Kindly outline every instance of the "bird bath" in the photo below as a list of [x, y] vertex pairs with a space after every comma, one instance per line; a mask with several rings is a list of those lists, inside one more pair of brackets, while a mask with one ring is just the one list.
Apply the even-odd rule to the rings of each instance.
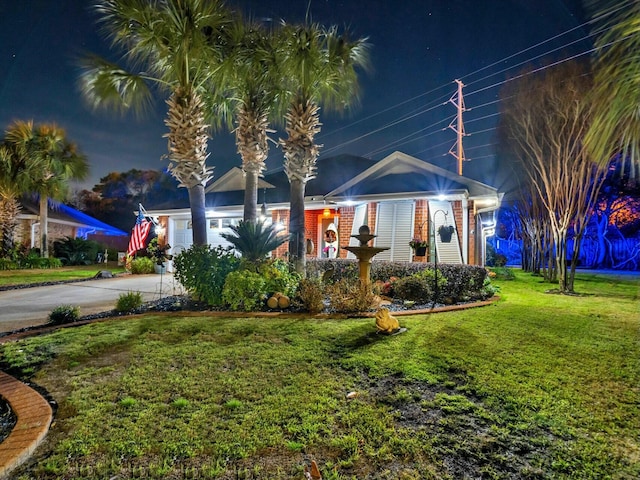
[[367, 244], [377, 235], [372, 235], [367, 225], [362, 225], [359, 230], [359, 234], [355, 235], [351, 235], [351, 237], [356, 238], [361, 244], [357, 246], [345, 246], [344, 249], [353, 253], [358, 260], [359, 268], [359, 277], [362, 282], [366, 284], [370, 284], [370, 273], [371, 259], [377, 254], [390, 248], [391, 247], [372, 247]]

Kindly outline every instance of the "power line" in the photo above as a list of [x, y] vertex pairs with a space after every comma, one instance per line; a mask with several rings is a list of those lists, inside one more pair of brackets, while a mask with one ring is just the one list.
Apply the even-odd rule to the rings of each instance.
[[[555, 36], [519, 51], [500, 60], [461, 77], [467, 78], [494, 66], [504, 62], [568, 34], [578, 29], [591, 24], [625, 7], [634, 1], [632, 0], [611, 11], [592, 19]], [[432, 110], [447, 103], [447, 102], [436, 104], [428, 108], [420, 110], [416, 113], [408, 114], [360, 136], [327, 149], [324, 153], [327, 154], [363, 139], [381, 131], [409, 120]], [[346, 129], [428, 95], [451, 85], [447, 83], [423, 93], [345, 126], [334, 130], [326, 135], [318, 138], [325, 138], [330, 135]], [[534, 70], [493, 84], [468, 93], [467, 96], [476, 94], [501, 85], [529, 74], [538, 72], [565, 62], [589, 54], [599, 49], [592, 47], [591, 49], [541, 67]], [[474, 84], [537, 59], [587, 39], [603, 30], [599, 29], [591, 34], [565, 44], [540, 55], [534, 57], [515, 65], [477, 80], [471, 81], [470, 84]], [[393, 146], [405, 145], [417, 139], [412, 139], [405, 143], [401, 140], [410, 138], [439, 123], [439, 121], [427, 127], [422, 128], [400, 139], [394, 141], [367, 154], [373, 155]], [[499, 99], [476, 106], [468, 111], [499, 103]], [[467, 121], [469, 123], [500, 115], [496, 113]], [[472, 135], [494, 130], [496, 127], [472, 133]], [[423, 135], [423, 137], [437, 133], [437, 130]], [[444, 96], [440, 98], [448, 98]]]

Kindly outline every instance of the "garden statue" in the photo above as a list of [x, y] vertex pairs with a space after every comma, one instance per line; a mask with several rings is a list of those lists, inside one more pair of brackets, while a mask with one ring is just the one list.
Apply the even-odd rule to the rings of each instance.
[[323, 253], [325, 258], [336, 258], [338, 250], [338, 234], [337, 229], [334, 223], [330, 223], [328, 227], [324, 233], [324, 244]]
[[376, 327], [379, 333], [391, 334], [399, 332], [401, 329], [398, 320], [393, 316], [389, 312], [388, 308], [384, 307], [381, 307], [376, 314]]

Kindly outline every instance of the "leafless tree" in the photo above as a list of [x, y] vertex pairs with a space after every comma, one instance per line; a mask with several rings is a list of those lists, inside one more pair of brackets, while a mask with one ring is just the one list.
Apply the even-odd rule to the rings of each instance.
[[507, 84], [502, 93], [502, 126], [505, 130], [505, 136], [547, 212], [553, 237], [559, 288], [560, 293], [572, 293], [575, 270], [576, 256], [568, 273], [567, 242], [569, 229], [573, 227], [579, 239], [585, 224], [584, 220], [593, 206], [606, 172], [606, 167], [596, 164], [583, 145], [583, 139], [592, 118], [591, 108], [585, 98], [592, 86], [592, 79], [588, 70], [577, 62], [568, 62], [563, 64], [533, 72], [525, 72]]

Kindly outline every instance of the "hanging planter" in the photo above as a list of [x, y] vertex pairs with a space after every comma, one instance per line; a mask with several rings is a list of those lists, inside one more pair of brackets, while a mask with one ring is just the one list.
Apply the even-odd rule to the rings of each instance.
[[424, 257], [426, 254], [427, 247], [425, 246], [419, 246], [421, 247], [416, 247], [414, 251], [415, 252], [415, 256], [420, 257]]
[[443, 225], [438, 228], [438, 233], [440, 237], [441, 242], [444, 243], [450, 243], [452, 238], [452, 236], [455, 231], [454, 227], [451, 225]]
[[414, 255], [418, 257], [422, 257], [426, 255], [426, 251], [428, 247], [428, 243], [424, 240], [417, 238], [413, 238], [409, 243], [410, 247], [414, 250]]

